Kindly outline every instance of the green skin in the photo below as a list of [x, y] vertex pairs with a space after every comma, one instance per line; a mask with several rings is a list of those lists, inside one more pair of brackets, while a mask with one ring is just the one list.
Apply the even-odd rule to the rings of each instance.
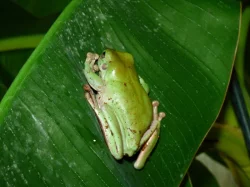
[[[134, 165], [135, 169], [142, 169], [147, 159], [157, 142], [160, 130], [160, 121], [165, 115], [163, 112], [158, 114], [157, 110], [159, 103], [156, 101], [151, 102], [148, 96], [149, 88], [142, 78], [137, 75], [134, 65], [133, 57], [128, 53], [115, 51], [107, 48], [100, 57], [96, 54], [92, 53], [88, 53], [85, 63], [84, 73], [88, 81], [89, 85], [85, 85], [85, 95], [88, 101], [94, 110], [99, 119], [102, 130], [107, 144], [112, 155], [117, 159], [122, 159], [124, 155], [132, 156], [142, 147], [141, 151]], [[94, 94], [93, 89], [98, 93]], [[96, 74], [97, 71], [100, 74]], [[95, 64], [97, 60], [97, 65]]]

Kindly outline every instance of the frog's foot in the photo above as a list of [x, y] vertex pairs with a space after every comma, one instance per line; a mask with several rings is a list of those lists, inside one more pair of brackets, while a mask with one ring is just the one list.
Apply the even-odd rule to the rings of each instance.
[[160, 128], [160, 121], [165, 117], [165, 113], [163, 112], [158, 113], [158, 109], [159, 103], [158, 101], [154, 101], [152, 102], [153, 110], [153, 119], [149, 128], [144, 134], [140, 142], [140, 146], [141, 146], [147, 141], [157, 128]]
[[91, 88], [89, 84], [85, 84], [84, 87], [85, 92], [86, 90], [85, 95], [85, 96], [87, 100], [93, 109], [96, 109], [98, 106], [95, 96], [95, 95], [92, 88]]
[[152, 102], [153, 108], [153, 113], [154, 119], [152, 119], [160, 122], [165, 116], [165, 113], [164, 112], [160, 112], [158, 115], [158, 110], [159, 102], [158, 101], [154, 101]]
[[154, 101], [152, 102], [153, 108], [153, 120], [149, 128], [144, 134], [140, 142], [140, 146], [144, 146], [141, 149], [140, 153], [135, 163], [134, 162], [134, 167], [137, 169], [142, 169], [148, 157], [152, 151], [156, 144], [158, 140], [160, 131], [160, 124], [161, 120], [165, 117], [165, 113], [162, 112], [158, 113], [158, 109], [159, 103], [158, 101]]
[[99, 59], [99, 55], [95, 53], [91, 53], [89, 52], [88, 51], [87, 56], [85, 63], [85, 67], [87, 64], [87, 66], [91, 66], [89, 67], [91, 68], [93, 72], [99, 71], [99, 69], [97, 65], [95, 65], [95, 62]]

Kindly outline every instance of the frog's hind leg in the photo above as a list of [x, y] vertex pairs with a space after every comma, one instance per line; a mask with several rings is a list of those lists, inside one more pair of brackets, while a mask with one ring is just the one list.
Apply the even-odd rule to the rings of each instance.
[[161, 120], [165, 117], [165, 113], [162, 112], [158, 114], [158, 107], [159, 103], [158, 101], [154, 101], [152, 102], [153, 108], [153, 120], [151, 124], [149, 129], [145, 132], [140, 142], [140, 146], [143, 146], [137, 159], [135, 163], [134, 162], [134, 167], [137, 169], [142, 169], [148, 157], [157, 143], [160, 132], [160, 124]]
[[102, 104], [99, 99], [95, 99], [100, 97], [97, 95], [95, 96], [92, 89], [91, 89], [89, 85], [85, 85], [84, 87], [85, 91], [86, 91], [85, 96], [91, 106], [94, 110], [99, 120], [101, 128], [105, 138], [105, 140], [107, 144], [112, 155], [118, 160], [122, 158], [123, 156], [123, 149], [122, 138], [118, 122], [116, 116], [108, 106]]
[[153, 108], [153, 121], [152, 121], [150, 126], [148, 130], [146, 131], [142, 137], [140, 142], [140, 146], [142, 146], [150, 137], [156, 130], [160, 128], [160, 121], [165, 117], [165, 113], [162, 112], [158, 114], [158, 109], [159, 103], [158, 101], [154, 101], [152, 102]]

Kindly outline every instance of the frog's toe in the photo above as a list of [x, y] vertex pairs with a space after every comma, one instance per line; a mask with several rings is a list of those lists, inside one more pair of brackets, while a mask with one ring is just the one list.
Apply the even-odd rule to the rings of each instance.
[[99, 70], [98, 64], [97, 66], [96, 63], [93, 67], [94, 72], [98, 72]]
[[85, 91], [89, 92], [91, 89], [92, 88], [88, 85], [90, 84], [85, 84], [83, 87]]
[[155, 100], [155, 101], [152, 102], [153, 107], [158, 107], [159, 106], [159, 102]]
[[159, 102], [155, 100], [155, 101], [152, 102], [153, 110], [154, 121], [155, 120], [160, 121], [166, 116], [164, 112], [162, 112], [158, 113], [158, 110]]
[[160, 121], [167, 115], [163, 112], [160, 112], [158, 116], [158, 121]]
[[95, 53], [88, 52], [87, 54], [86, 63], [91, 63], [89, 64], [95, 63], [95, 61], [99, 59], [99, 55]]
[[83, 87], [83, 88], [85, 91], [85, 97], [89, 103], [92, 107], [93, 109], [97, 107], [98, 107], [94, 93], [92, 89], [89, 84], [85, 84]]

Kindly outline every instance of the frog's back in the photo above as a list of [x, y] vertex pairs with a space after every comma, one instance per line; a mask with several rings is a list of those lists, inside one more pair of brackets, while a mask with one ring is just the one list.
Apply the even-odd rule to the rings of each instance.
[[[152, 120], [152, 105], [147, 93], [141, 85], [138, 78], [131, 77], [133, 78], [126, 81], [110, 81], [107, 85], [105, 93], [108, 93], [103, 95], [103, 99], [104, 103], [108, 104], [114, 112], [118, 120], [119, 125], [122, 129], [122, 133], [124, 145], [124, 154], [128, 154], [129, 156], [133, 155], [135, 151], [137, 151], [140, 140], [142, 136], [148, 128]], [[112, 97], [109, 96], [112, 95]]]
[[107, 104], [111, 110], [117, 118], [121, 131], [124, 144], [123, 146], [124, 150], [124, 154], [133, 155], [135, 151], [139, 148], [140, 139], [148, 128], [152, 120], [152, 105], [148, 95], [140, 83], [137, 73], [134, 66], [134, 60], [132, 55], [128, 53], [113, 51], [106, 51], [106, 57], [108, 52], [109, 59], [108, 62], [108, 67], [103, 75], [104, 84], [105, 84], [104, 88], [103, 93], [100, 94], [102, 98], [103, 104]]

